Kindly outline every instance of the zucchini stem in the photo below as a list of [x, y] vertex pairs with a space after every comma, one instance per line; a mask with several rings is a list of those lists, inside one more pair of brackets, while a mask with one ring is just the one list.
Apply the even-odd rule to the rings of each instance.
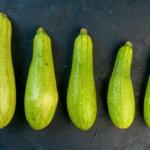
[[2, 17], [7, 17], [7, 15], [3, 13], [0, 12], [0, 15], [4, 16]]
[[127, 40], [126, 45], [130, 45], [132, 48], [132, 45], [130, 41], [128, 41]]
[[42, 27], [41, 27], [36, 31], [38, 32], [36, 33], [45, 32], [44, 28]]
[[80, 34], [87, 34], [87, 30], [84, 28], [82, 28], [80, 32]]

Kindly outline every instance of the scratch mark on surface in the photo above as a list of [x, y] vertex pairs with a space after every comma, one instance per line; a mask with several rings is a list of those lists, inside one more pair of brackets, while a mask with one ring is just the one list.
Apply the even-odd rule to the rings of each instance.
[[104, 78], [104, 80], [109, 82], [109, 79], [108, 78]]
[[130, 7], [131, 7], [136, 4], [136, 0], [129, 6]]
[[66, 68], [69, 67], [65, 65], [63, 66], [60, 67]]
[[92, 146], [95, 139], [97, 135], [97, 133], [99, 129], [99, 128], [98, 126], [95, 132], [95, 134], [92, 139], [91, 143], [89, 147], [89, 150], [90, 150], [90, 149]]
[[80, 150], [80, 148], [78, 139], [80, 132], [80, 128], [77, 134], [77, 142], [79, 149]]
[[138, 96], [142, 93], [137, 92], [136, 94], [135, 92], [135, 96]]
[[0, 9], [1, 7], [2, 5], [3, 7], [2, 3], [2, 0], [0, 0]]
[[17, 9], [17, 12], [15, 17], [17, 21], [18, 15], [19, 10], [20, 12], [20, 5]]
[[38, 13], [48, 13], [45, 11], [41, 11]]
[[62, 73], [57, 76], [55, 77], [58, 78], [64, 73]]
[[[65, 114], [65, 116], [70, 127], [71, 127], [71, 126], [68, 116]], [[65, 113], [65, 111], [63, 107], [61, 102], [59, 101], [58, 101], [62, 108], [64, 112]]]
[[72, 7], [71, 0], [69, 0], [69, 3], [72, 10]]
[[[71, 128], [71, 126], [70, 121], [68, 119], [68, 123]], [[67, 117], [66, 116], [66, 118], [67, 118]]]
[[[68, 30], [61, 29], [59, 28], [54, 29], [57, 31], [57, 30], [62, 31], [58, 33], [61, 34], [63, 33], [64, 36], [69, 36], [75, 38], [72, 36], [70, 36]], [[64, 35], [64, 33], [65, 33], [65, 34]]]
[[13, 7], [8, 7], [4, 6], [3, 8], [7, 9], [18, 10], [20, 9]]
[[30, 43], [34, 40], [33, 39], [28, 42]]
[[96, 97], [97, 97], [101, 100], [98, 94], [97, 93], [96, 91]]
[[96, 81], [100, 78], [101, 80], [101, 76], [100, 74], [97, 78], [96, 76]]
[[58, 126], [59, 128], [59, 124], [57, 124], [53, 129], [53, 133], [57, 128]]
[[99, 116], [104, 117], [108, 116], [108, 114], [104, 114], [106, 115], [97, 115]]
[[46, 33], [50, 33], [54, 31], [54, 29], [51, 30]]
[[60, 28], [56, 28], [56, 30], [59, 30], [66, 34], [68, 34], [68, 31]]

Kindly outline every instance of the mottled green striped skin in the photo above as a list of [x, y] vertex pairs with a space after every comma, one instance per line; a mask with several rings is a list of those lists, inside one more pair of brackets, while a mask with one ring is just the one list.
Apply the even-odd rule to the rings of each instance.
[[150, 76], [148, 82], [148, 83], [145, 96], [144, 101], [144, 119], [146, 123], [148, 126], [149, 128], [150, 126]]
[[85, 29], [81, 29], [81, 31], [80, 35], [76, 38], [74, 46], [73, 59], [71, 74], [69, 84], [67, 95], [67, 106], [70, 118], [75, 126], [82, 130], [88, 130], [93, 124], [96, 118], [97, 110], [96, 94], [95, 87], [93, 72], [93, 47], [92, 42], [90, 36], [87, 35]]
[[134, 118], [135, 112], [135, 101], [132, 83], [130, 76], [130, 72], [133, 54], [131, 42], [127, 42], [126, 45], [122, 46], [119, 51], [117, 56], [114, 69], [110, 80], [108, 92], [107, 99], [108, 108], [110, 117], [115, 126], [121, 129], [124, 129], [129, 127], [132, 123]]
[[12, 63], [11, 52], [11, 39], [12, 29], [10, 20], [9, 20], [5, 14], [1, 13], [0, 14], [0, 128], [2, 128], [6, 126], [11, 120], [14, 114], [15, 109], [16, 105], [16, 90], [15, 83], [14, 72]]
[[51, 41], [49, 37], [45, 32], [43, 28], [39, 28], [33, 42], [33, 55], [31, 64], [29, 70], [25, 94], [25, 114], [28, 121], [31, 127], [37, 130], [43, 129], [45, 127], [50, 123], [54, 115], [57, 106], [58, 100], [58, 95], [56, 82], [54, 68], [52, 55], [51, 46]]

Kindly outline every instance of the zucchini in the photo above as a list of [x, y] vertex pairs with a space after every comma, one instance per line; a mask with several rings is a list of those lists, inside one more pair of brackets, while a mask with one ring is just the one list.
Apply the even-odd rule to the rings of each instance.
[[11, 50], [11, 42], [12, 28], [11, 23], [7, 16], [5, 14], [1, 13], [0, 14], [0, 128], [2, 128], [9, 124], [14, 114], [15, 109], [16, 105], [16, 90], [14, 72], [12, 63]]
[[96, 94], [94, 78], [93, 71], [93, 48], [92, 41], [89, 35], [87, 35], [87, 30], [85, 29], [81, 29], [81, 31], [78, 37], [76, 38], [74, 46], [73, 58], [72, 67], [69, 83], [67, 94], [67, 106], [69, 115], [72, 121], [75, 126], [82, 130], [88, 130], [93, 124], [96, 118], [97, 110]]
[[144, 102], [144, 119], [146, 123], [148, 126], [149, 128], [150, 126], [150, 76], [148, 82], [148, 83], [145, 95]]
[[37, 30], [37, 33], [34, 39], [33, 46], [33, 55], [31, 64], [29, 70], [28, 77], [26, 85], [25, 98], [25, 113], [27, 120], [32, 128], [39, 130], [45, 128], [51, 121], [54, 115], [57, 106], [58, 100], [58, 95], [56, 81], [53, 62], [51, 47], [51, 42], [50, 38], [46, 33], [42, 27]]
[[132, 83], [130, 75], [130, 72], [133, 54], [132, 45], [130, 42], [126, 42], [126, 44], [120, 48], [120, 49], [117, 56], [114, 69], [111, 77], [108, 90], [107, 101], [109, 113], [111, 119], [115, 126], [121, 129], [125, 129], [129, 127], [132, 123], [134, 118], [135, 112], [135, 101]]

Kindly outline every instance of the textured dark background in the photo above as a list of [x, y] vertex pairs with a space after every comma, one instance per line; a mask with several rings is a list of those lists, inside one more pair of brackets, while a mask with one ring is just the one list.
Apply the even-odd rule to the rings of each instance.
[[[150, 150], [150, 130], [145, 123], [143, 117], [143, 100], [150, 70], [149, 66], [150, 62], [150, 0], [128, 0], [124, 1], [116, 0], [0, 0], [0, 11], [7, 14], [12, 23], [12, 54], [15, 73], [17, 93], [17, 104], [15, 114], [9, 125], [0, 131], [0, 150]], [[32, 56], [33, 39], [37, 30], [41, 26], [45, 28], [52, 41], [52, 48], [54, 64], [56, 76], [59, 95], [59, 101], [55, 115], [50, 125], [44, 129], [39, 131], [33, 130], [29, 125], [25, 117], [24, 110], [24, 94], [28, 71]], [[68, 115], [66, 105], [66, 94], [71, 68], [74, 41], [82, 27], [86, 28], [93, 41], [94, 48], [93, 52], [94, 62], [94, 71], [97, 96], [97, 101], [98, 107], [97, 118], [92, 128], [87, 131], [82, 131], [75, 127], [71, 122]], [[116, 56], [119, 49], [128, 39], [133, 45], [133, 60], [131, 74], [135, 94], [136, 108], [135, 118], [133, 124], [127, 130], [120, 130], [113, 125], [108, 114], [106, 98], [109, 80], [114, 66]]]

